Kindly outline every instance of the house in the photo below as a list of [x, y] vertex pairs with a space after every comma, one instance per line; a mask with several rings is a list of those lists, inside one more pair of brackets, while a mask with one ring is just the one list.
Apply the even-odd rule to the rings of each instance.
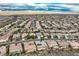
[[18, 26], [22, 26], [21, 27], [25, 25], [28, 20], [24, 21]]
[[69, 47], [69, 43], [64, 40], [57, 40], [58, 44], [61, 50], [62, 49], [64, 48], [65, 49]]
[[37, 37], [37, 39], [41, 40], [39, 39], [42, 39], [40, 38], [44, 36], [40, 33], [36, 33]]
[[35, 41], [36, 47], [37, 45], [37, 50], [39, 51], [40, 50], [44, 50], [48, 48], [47, 44], [45, 43], [47, 42], [41, 41]]
[[8, 40], [11, 35], [12, 34], [8, 33], [2, 36], [0, 36], [0, 42], [4, 42], [8, 41]]
[[0, 46], [0, 56], [7, 54], [6, 53], [6, 47], [4, 46]]
[[13, 52], [22, 52], [22, 48], [21, 43], [16, 43], [18, 44], [11, 44], [9, 48], [11, 54], [12, 51]]
[[49, 48], [58, 49], [59, 48], [57, 42], [54, 40], [46, 40], [47, 45], [48, 43]]
[[26, 38], [28, 34], [26, 33], [22, 33], [22, 38], [25, 39]]
[[39, 21], [36, 21], [36, 25], [37, 29], [42, 29], [41, 25], [40, 25]]
[[25, 26], [25, 28], [29, 28], [31, 24], [31, 21], [29, 21]]
[[25, 50], [27, 53], [36, 51], [36, 47], [33, 41], [29, 41], [31, 42], [24, 42], [24, 46]]
[[79, 43], [73, 40], [71, 41], [67, 41], [71, 47], [71, 48], [75, 49], [79, 49]]
[[15, 34], [13, 35], [13, 39], [20, 40], [21, 40], [20, 35], [20, 33]]

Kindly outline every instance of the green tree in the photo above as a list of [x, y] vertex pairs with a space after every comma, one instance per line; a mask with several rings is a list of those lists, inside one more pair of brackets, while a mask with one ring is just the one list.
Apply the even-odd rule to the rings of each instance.
[[48, 35], [48, 38], [51, 39], [51, 35]]
[[59, 36], [55, 35], [54, 34], [53, 39], [58, 39], [58, 37]]
[[41, 36], [41, 41], [44, 40], [44, 35], [42, 38]]
[[66, 39], [65, 35], [63, 35], [59, 38], [62, 39]]

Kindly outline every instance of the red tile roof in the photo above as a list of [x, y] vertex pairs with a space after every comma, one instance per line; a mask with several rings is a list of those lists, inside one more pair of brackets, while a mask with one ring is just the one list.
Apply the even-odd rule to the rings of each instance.
[[22, 51], [22, 48], [21, 43], [16, 44], [18, 45], [14, 44], [11, 44], [9, 48], [10, 52]]
[[24, 42], [25, 51], [29, 52], [33, 52], [36, 51], [36, 47], [33, 41], [29, 42]]

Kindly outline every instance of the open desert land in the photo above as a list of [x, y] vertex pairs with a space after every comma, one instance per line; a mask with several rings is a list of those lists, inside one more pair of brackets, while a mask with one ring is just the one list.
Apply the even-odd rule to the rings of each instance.
[[0, 16], [0, 28], [4, 26], [13, 22], [17, 20], [13, 19], [13, 16]]
[[29, 14], [79, 14], [79, 12], [57, 12], [53, 11], [55, 12], [51, 11], [0, 11], [0, 15], [16, 15]]
[[[39, 55], [37, 56], [41, 55], [41, 56], [45, 55], [49, 55], [51, 56], [56, 55], [60, 56], [60, 55], [64, 56], [68, 56], [72, 55], [76, 56], [78, 55], [79, 57], [79, 50], [78, 52], [79, 48], [79, 13], [75, 12], [71, 12], [67, 13], [63, 12], [44, 12], [44, 14], [42, 10], [42, 12], [34, 12], [36, 11], [30, 12], [31, 11], [25, 12], [26, 11], [19, 12], [21, 11], [15, 12], [11, 12], [11, 10], [9, 14], [9, 11], [3, 12], [5, 11], [1, 12], [0, 13], [0, 23], [1, 21], [0, 26], [1, 26], [0, 29], [0, 55], [28, 55], [28, 56], [35, 55]], [[5, 26], [2, 26], [3, 25]]]

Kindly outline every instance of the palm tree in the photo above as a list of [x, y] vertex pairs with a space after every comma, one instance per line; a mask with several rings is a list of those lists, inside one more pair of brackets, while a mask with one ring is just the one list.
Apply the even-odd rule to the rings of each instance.
[[6, 55], [9, 55], [9, 45], [7, 45], [6, 48]]
[[20, 34], [20, 40], [22, 40], [22, 36], [21, 27], [18, 31]]
[[9, 38], [9, 41], [12, 42], [13, 38], [12, 40], [13, 34], [11, 34]]
[[48, 35], [49, 33], [48, 38], [51, 39], [51, 32], [49, 30]]
[[25, 53], [24, 43], [21, 43], [22, 48], [22, 52]]

